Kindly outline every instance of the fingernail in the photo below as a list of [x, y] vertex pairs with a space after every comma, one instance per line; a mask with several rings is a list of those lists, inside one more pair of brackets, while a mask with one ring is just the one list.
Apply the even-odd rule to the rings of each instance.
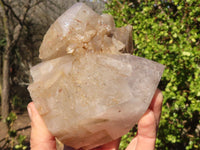
[[32, 115], [31, 108], [27, 107], [28, 113], [31, 120], [32, 120]]

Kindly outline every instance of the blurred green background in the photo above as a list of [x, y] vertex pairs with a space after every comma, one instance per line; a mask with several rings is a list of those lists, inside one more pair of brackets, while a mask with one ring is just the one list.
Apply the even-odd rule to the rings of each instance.
[[[38, 55], [39, 46], [44, 35], [47, 30], [57, 17], [73, 4], [79, 1], [87, 4], [99, 13], [104, 12], [113, 15], [117, 28], [129, 24], [133, 25], [133, 45], [134, 51], [133, 55], [144, 57], [158, 62], [166, 66], [163, 76], [158, 87], [163, 91], [164, 99], [161, 119], [156, 144], [156, 149], [161, 150], [196, 150], [200, 149], [200, 0], [108, 0], [110, 1], [102, 0], [67, 0], [28, 0], [11, 1], [9, 0], [0, 0], [0, 80], [1, 110], [0, 114], [1, 122], [6, 119], [7, 127], [7, 133], [4, 138], [0, 138], [0, 149], [2, 141], [8, 143], [1, 149], [28, 149], [28, 145], [25, 141], [29, 138], [16, 132], [18, 131], [12, 127], [19, 113], [26, 113], [26, 106], [31, 100], [26, 89], [31, 79], [29, 72], [30, 67], [39, 62]], [[137, 125], [127, 135], [123, 136], [119, 149], [125, 149], [127, 145], [136, 133]], [[4, 136], [1, 131], [0, 137]], [[6, 84], [7, 90], [4, 89]]]

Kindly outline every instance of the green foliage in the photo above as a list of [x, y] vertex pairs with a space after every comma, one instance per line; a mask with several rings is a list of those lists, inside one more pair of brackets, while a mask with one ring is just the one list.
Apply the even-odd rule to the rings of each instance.
[[27, 148], [28, 147], [24, 145], [25, 139], [26, 141], [26, 136], [22, 135], [19, 135], [17, 138], [17, 143], [19, 144], [15, 145], [14, 149], [15, 148], [17, 150], [26, 150]]
[[15, 95], [14, 95], [11, 100], [10, 102], [11, 104], [12, 110], [17, 110], [15, 109], [21, 110], [25, 110], [27, 106], [27, 102], [24, 102], [19, 96]]
[[6, 122], [10, 130], [11, 127], [12, 128], [14, 122], [17, 118], [17, 117], [16, 113], [12, 112], [10, 113], [9, 114], [7, 118], [6, 117]]
[[157, 3], [152, 0], [145, 1], [141, 0], [140, 3], [136, 1], [111, 0], [106, 6], [107, 8], [106, 12], [114, 16], [115, 22], [118, 27], [130, 24], [133, 26], [133, 35], [134, 55], [144, 57], [158, 62], [166, 66], [159, 88], [163, 91], [164, 98], [162, 114], [158, 136], [156, 144], [157, 149], [200, 149], [200, 128], [199, 130], [200, 122], [200, 54], [200, 0], [191, 0], [157, 1]]
[[17, 132], [14, 128], [13, 130], [13, 125], [15, 121], [17, 118], [17, 117], [16, 113], [12, 112], [11, 112], [6, 119], [6, 123], [8, 127], [8, 137], [6, 139], [7, 147], [5, 148], [9, 149], [24, 150], [28, 149], [26, 148], [28, 147], [24, 144], [26, 139], [26, 136], [22, 135], [17, 135]]

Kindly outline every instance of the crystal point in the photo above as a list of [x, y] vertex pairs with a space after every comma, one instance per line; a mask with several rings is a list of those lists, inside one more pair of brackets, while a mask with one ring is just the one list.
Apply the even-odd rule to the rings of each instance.
[[60, 17], [54, 23], [47, 32], [41, 45], [40, 50], [40, 57], [43, 62], [31, 68], [31, 74], [33, 78], [33, 83], [29, 85], [28, 89], [37, 109], [44, 120], [50, 132], [59, 139], [63, 143], [76, 149], [90, 149], [118, 138], [129, 131], [145, 112], [149, 105], [162, 75], [164, 66], [155, 62], [139, 57], [120, 52], [132, 52], [132, 27], [130, 26], [120, 28], [116, 28], [112, 16], [104, 14], [100, 16], [82, 3], [77, 3], [68, 10]]

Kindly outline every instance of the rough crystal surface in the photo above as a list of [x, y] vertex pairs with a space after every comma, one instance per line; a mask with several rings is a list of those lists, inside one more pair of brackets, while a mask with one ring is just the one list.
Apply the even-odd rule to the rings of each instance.
[[132, 47], [131, 26], [120, 28], [115, 28], [114, 22], [112, 16], [104, 14], [100, 16], [82, 3], [77, 3], [68, 10], [60, 17], [56, 21], [50, 28], [46, 34], [40, 49], [40, 58], [45, 61], [31, 68], [31, 74], [33, 78], [33, 82], [28, 88], [31, 96], [39, 112], [43, 118], [50, 132], [65, 144], [76, 149], [82, 148], [85, 149], [90, 149], [118, 138], [129, 131], [144, 113], [147, 110], [160, 79], [164, 68], [161, 64], [142, 58], [127, 54], [120, 53], [120, 51], [125, 52], [132, 52]]

